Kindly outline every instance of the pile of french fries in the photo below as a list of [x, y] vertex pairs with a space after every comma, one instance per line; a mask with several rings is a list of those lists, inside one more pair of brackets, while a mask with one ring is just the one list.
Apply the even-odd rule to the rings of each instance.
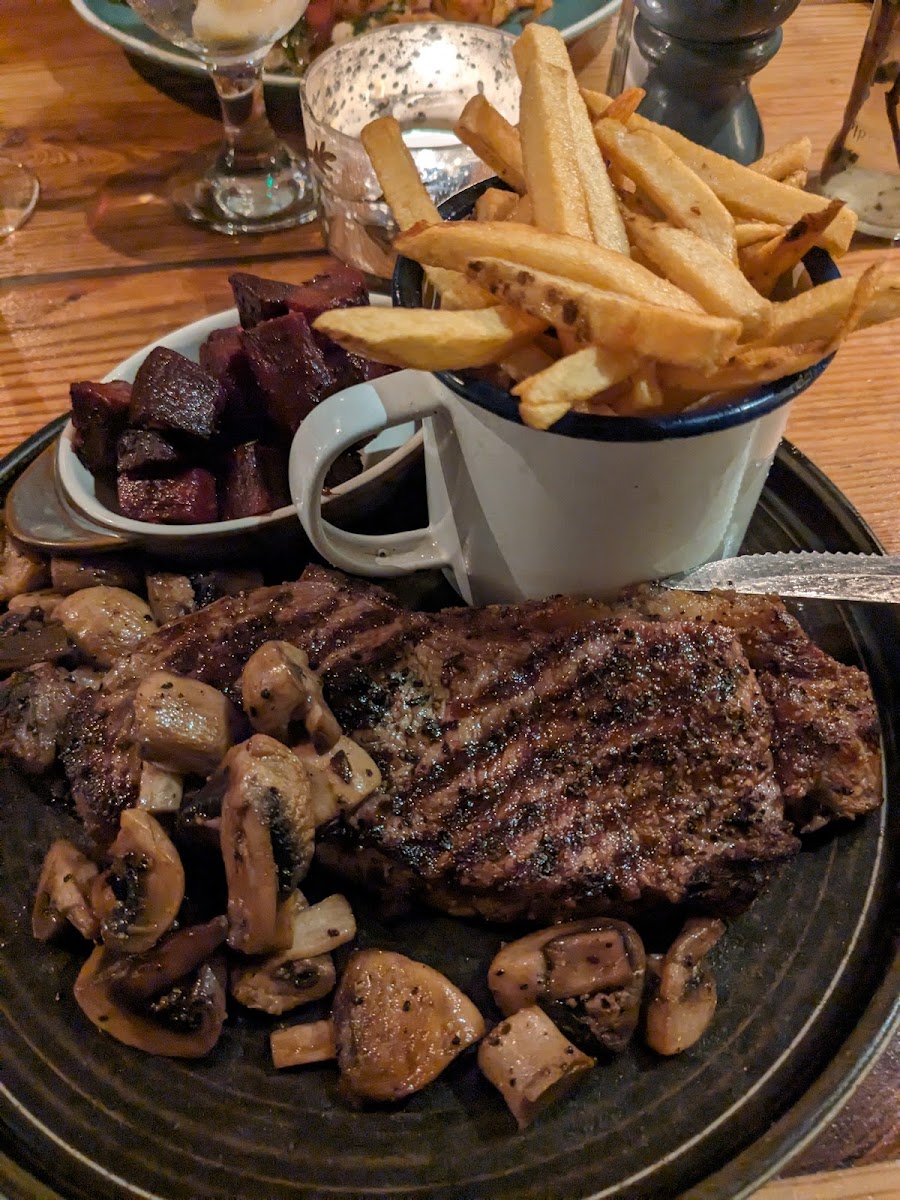
[[643, 92], [633, 88], [615, 99], [579, 88], [560, 34], [550, 27], [529, 25], [513, 48], [521, 84], [520, 123], [514, 128], [479, 94], [466, 104], [454, 131], [511, 190], [489, 188], [479, 197], [472, 220], [444, 223], [423, 185], [394, 118], [379, 118], [360, 135], [400, 229], [396, 250], [421, 264], [441, 307], [416, 309], [352, 308], [328, 312], [315, 325], [350, 350], [395, 366], [440, 370], [495, 366], [519, 402], [521, 419], [535, 428], [547, 429], [570, 411], [648, 416], [716, 402], [818, 363], [853, 330], [900, 315], [900, 273], [877, 265], [857, 279], [843, 278], [812, 288], [800, 263], [814, 245], [840, 256], [849, 246], [857, 218], [846, 205], [803, 191], [811, 148], [808, 138], [792, 142], [746, 168], [636, 114]]

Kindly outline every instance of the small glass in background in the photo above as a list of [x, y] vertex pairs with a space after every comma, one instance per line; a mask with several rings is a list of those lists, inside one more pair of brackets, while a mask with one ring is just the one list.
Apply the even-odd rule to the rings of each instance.
[[859, 215], [859, 232], [886, 239], [900, 239], [900, 0], [876, 0], [841, 128], [827, 150], [820, 174], [819, 190], [827, 195], [845, 200]]
[[394, 263], [392, 241], [397, 229], [359, 136], [364, 126], [378, 117], [393, 116], [404, 130], [404, 140], [433, 199], [437, 203], [491, 173], [474, 153], [459, 142], [451, 130], [467, 100], [479, 91], [510, 121], [517, 123], [520, 87], [512, 55], [514, 36], [492, 28], [437, 22], [391, 25], [331, 48], [312, 63], [300, 86], [308, 154], [330, 253], [377, 278], [390, 278]]
[[22, 226], [32, 214], [39, 196], [39, 184], [37, 179], [27, 167], [6, 157], [0, 156], [0, 238], [7, 236]]

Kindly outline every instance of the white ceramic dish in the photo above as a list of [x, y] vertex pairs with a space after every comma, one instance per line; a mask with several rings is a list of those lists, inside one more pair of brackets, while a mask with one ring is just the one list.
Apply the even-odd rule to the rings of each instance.
[[[70, 0], [71, 5], [84, 21], [121, 45], [129, 52], [159, 64], [199, 75], [205, 74], [205, 67], [195, 56], [164, 41], [151, 31], [126, 4], [111, 3], [107, 0]], [[541, 22], [558, 28], [567, 41], [572, 41], [617, 11], [622, 0], [556, 0], [554, 7], [541, 18]], [[264, 81], [268, 86], [297, 89], [298, 76], [288, 71], [266, 71]], [[502, 27], [514, 32], [520, 32], [521, 23], [511, 19]]]
[[[125, 535], [148, 550], [164, 553], [196, 553], [201, 546], [219, 552], [262, 537], [273, 538], [283, 531], [299, 532], [299, 524], [293, 504], [260, 516], [191, 525], [163, 525], [129, 519], [112, 510], [98, 496], [94, 478], [78, 459], [73, 450], [73, 429], [71, 421], [66, 424], [57, 446], [56, 470], [58, 483], [69, 506], [96, 526]], [[370, 442], [362, 453], [363, 473], [329, 491], [323, 498], [323, 508], [332, 520], [350, 520], [380, 506], [422, 453], [422, 434], [409, 422]], [[237, 309], [230, 309], [188, 324], [147, 345], [112, 369], [104, 378], [132, 380], [149, 351], [158, 346], [168, 347], [197, 362], [200, 346], [213, 330], [238, 323]], [[386, 298], [375, 296], [372, 303], [390, 305]]]

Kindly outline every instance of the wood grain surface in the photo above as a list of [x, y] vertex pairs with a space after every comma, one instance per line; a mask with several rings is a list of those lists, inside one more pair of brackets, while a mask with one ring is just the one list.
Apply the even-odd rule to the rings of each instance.
[[[240, 263], [280, 279], [303, 280], [327, 265], [318, 226], [260, 238], [227, 238], [181, 224], [161, 196], [167, 175], [190, 153], [217, 139], [219, 126], [212, 90], [206, 82], [126, 57], [122, 49], [81, 22], [64, 0], [2, 0], [0, 31], [0, 151], [33, 166], [43, 187], [39, 207], [25, 228], [0, 243], [0, 454], [66, 409], [69, 381], [102, 376], [117, 362], [168, 330], [232, 304], [226, 274]], [[840, 486], [888, 550], [900, 554], [900, 344], [896, 323], [855, 336], [817, 383], [794, 404], [788, 435]], [[803, 132], [812, 137], [816, 162], [840, 121], [871, 7], [851, 0], [806, 0], [785, 25], [783, 48], [753, 84], [770, 148]], [[900, 1197], [900, 1151], [900, 1041], [898, 1037], [830, 1128], [791, 1164], [794, 1172], [820, 1172], [768, 1186], [758, 1200], [841, 1200]], [[589, 85], [605, 86], [606, 56], [601, 51], [607, 30], [599, 29], [576, 47], [576, 61]], [[275, 126], [293, 142], [302, 140], [297, 96], [280, 91], [269, 96]], [[855, 274], [898, 250], [862, 238], [842, 262], [844, 273]]]

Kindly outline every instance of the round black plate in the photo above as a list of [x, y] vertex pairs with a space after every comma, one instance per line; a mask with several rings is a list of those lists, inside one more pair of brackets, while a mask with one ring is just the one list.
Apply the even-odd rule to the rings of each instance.
[[[714, 955], [721, 1000], [714, 1024], [699, 1045], [677, 1059], [661, 1061], [638, 1046], [592, 1072], [575, 1093], [518, 1134], [498, 1095], [480, 1078], [470, 1051], [429, 1088], [393, 1110], [355, 1114], [338, 1097], [331, 1066], [276, 1073], [268, 1062], [267, 1021], [237, 1015], [208, 1061], [189, 1063], [144, 1057], [95, 1032], [77, 1008], [70, 994], [79, 959], [70, 948], [38, 946], [29, 935], [29, 906], [42, 855], [69, 819], [48, 805], [40, 789], [7, 771], [0, 790], [0, 1125], [11, 1160], [0, 1159], [0, 1185], [11, 1200], [63, 1197], [91, 1200], [288, 1200], [386, 1196], [465, 1200], [631, 1200], [687, 1194], [698, 1200], [726, 1200], [749, 1194], [829, 1119], [889, 1037], [897, 1017], [899, 968], [892, 949], [891, 891], [898, 874], [900, 629], [895, 609], [806, 602], [800, 615], [817, 641], [832, 653], [869, 669], [882, 715], [889, 804], [866, 820], [811, 840], [746, 914], [734, 921]], [[781, 449], [748, 538], [747, 550], [817, 549], [877, 551], [878, 546], [857, 515], [814, 467], [788, 446]], [[363, 944], [398, 948], [443, 970], [494, 1017], [483, 977], [503, 931], [428, 913], [386, 926], [354, 895]], [[0, 492], [47, 439], [35, 439], [0, 466]]]

